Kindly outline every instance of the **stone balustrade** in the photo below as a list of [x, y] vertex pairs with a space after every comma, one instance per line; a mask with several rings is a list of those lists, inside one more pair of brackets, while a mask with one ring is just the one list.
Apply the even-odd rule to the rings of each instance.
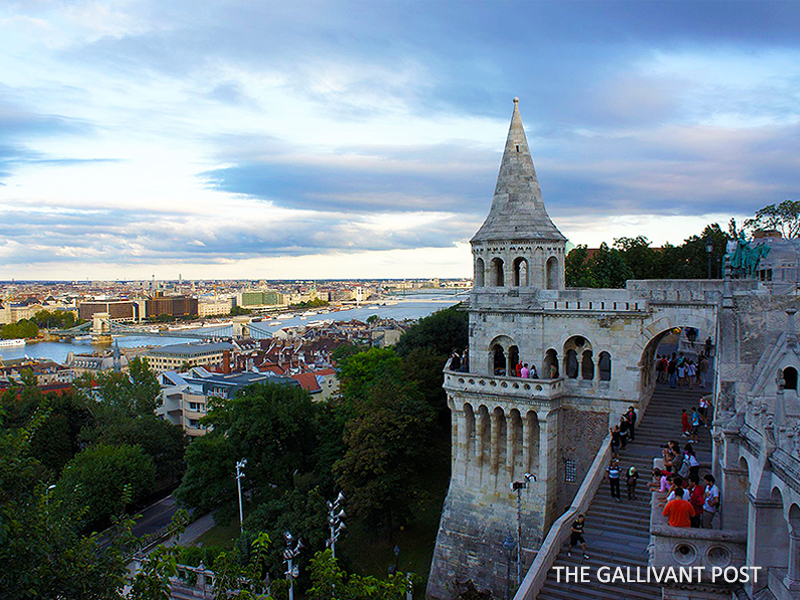
[[[731, 574], [734, 568], [739, 569], [745, 565], [747, 554], [747, 532], [736, 530], [721, 530], [671, 527], [663, 513], [665, 494], [653, 493], [651, 503], [650, 530], [650, 556], [649, 567], [657, 569], [664, 567], [682, 568], [692, 568], [703, 567], [701, 588], [707, 583], [708, 589], [704, 591], [710, 594], [730, 598], [731, 590], [741, 583], [726, 583], [724, 576], [719, 576], [712, 582], [714, 568], [722, 569], [722, 574], [727, 568]], [[673, 597], [666, 589], [664, 598]], [[766, 577], [766, 573], [762, 573], [760, 577]]]
[[513, 377], [480, 375], [453, 371], [445, 369], [444, 374], [444, 388], [450, 392], [460, 392], [486, 394], [493, 394], [518, 401], [545, 400], [552, 400], [560, 398], [564, 393], [564, 377], [550, 380], [540, 379], [525, 379]]

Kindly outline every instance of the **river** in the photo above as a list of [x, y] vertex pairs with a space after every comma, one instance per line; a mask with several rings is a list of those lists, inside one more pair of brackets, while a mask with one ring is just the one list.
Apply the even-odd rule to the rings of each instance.
[[[410, 294], [392, 305], [380, 306], [375, 303], [365, 303], [359, 307], [344, 311], [318, 315], [301, 318], [299, 313], [291, 318], [280, 318], [280, 325], [269, 325], [270, 321], [255, 322], [251, 326], [264, 331], [274, 332], [282, 327], [303, 325], [318, 320], [348, 321], [354, 319], [364, 321], [373, 314], [383, 318], [391, 318], [401, 321], [407, 319], [418, 319], [453, 305], [467, 296], [441, 293], [436, 294], [426, 293], [424, 294]], [[102, 346], [94, 345], [88, 340], [74, 340], [55, 342], [32, 342], [23, 347], [0, 348], [0, 357], [6, 359], [26, 357], [50, 359], [63, 364], [70, 352], [77, 354], [86, 354], [98, 349], [108, 348], [108, 345]], [[128, 348], [140, 346], [161, 346], [186, 342], [197, 342], [194, 338], [159, 337], [155, 335], [127, 336], [113, 336], [121, 348]], [[209, 332], [221, 327], [212, 325], [200, 329]], [[394, 300], [380, 300], [384, 302]]]

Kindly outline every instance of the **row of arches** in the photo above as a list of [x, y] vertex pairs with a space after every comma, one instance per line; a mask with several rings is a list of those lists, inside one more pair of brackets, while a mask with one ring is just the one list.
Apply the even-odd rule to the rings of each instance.
[[[528, 260], [523, 257], [517, 257], [512, 261], [509, 275], [512, 287], [527, 287], [532, 285]], [[502, 258], [496, 257], [490, 260], [488, 272], [488, 287], [506, 287], [506, 267], [505, 262]], [[560, 265], [557, 257], [552, 256], [545, 262], [545, 289], [560, 289]], [[474, 286], [478, 288], [487, 287], [487, 269], [483, 258], [477, 258], [475, 263]]]
[[[610, 381], [612, 377], [612, 358], [610, 353], [606, 351], [601, 351], [596, 358], [591, 344], [581, 336], [573, 336], [565, 342], [563, 349], [563, 362], [559, 358], [558, 350], [551, 348], [547, 349], [538, 372], [539, 378], [550, 379], [562, 376], [572, 379]], [[508, 336], [500, 336], [492, 342], [490, 352], [490, 374], [499, 375], [514, 376], [515, 368], [520, 361], [520, 351], [516, 343]]]
[[458, 451], [454, 457], [457, 466], [455, 470], [462, 477], [484, 483], [494, 478], [495, 482], [504, 485], [527, 472], [535, 473], [538, 468], [539, 456], [539, 421], [536, 411], [528, 411], [523, 414], [516, 408], [508, 410], [498, 406], [490, 409], [485, 405], [480, 405], [476, 408], [466, 402], [456, 414], [453, 433]]

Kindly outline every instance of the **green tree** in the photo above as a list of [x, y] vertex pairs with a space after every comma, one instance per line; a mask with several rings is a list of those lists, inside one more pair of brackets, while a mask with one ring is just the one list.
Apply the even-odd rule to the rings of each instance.
[[599, 249], [595, 251], [591, 261], [591, 271], [594, 280], [599, 288], [620, 288], [624, 287], [627, 280], [633, 278], [633, 272], [627, 264], [624, 257], [620, 251], [616, 249], [611, 249], [604, 241]]
[[658, 251], [650, 247], [650, 242], [645, 236], [638, 236], [633, 238], [627, 237], [615, 238], [613, 248], [621, 252], [625, 262], [631, 270], [634, 279], [651, 279], [658, 278], [660, 274], [659, 270], [660, 262], [658, 259]]
[[75, 313], [68, 311], [57, 311], [51, 312], [47, 310], [40, 310], [34, 316], [32, 321], [36, 323], [38, 327], [46, 329], [67, 329], [76, 325], [76, 318]]
[[565, 282], [567, 287], [590, 288], [597, 287], [593, 277], [587, 247], [584, 245], [579, 245], [572, 249], [568, 254], [565, 261]]
[[346, 451], [344, 456], [334, 467], [340, 485], [357, 512], [372, 526], [384, 525], [391, 538], [394, 523], [405, 521], [410, 516], [412, 503], [421, 497], [421, 466], [429, 453], [428, 447], [434, 412], [413, 385], [387, 371], [382, 371], [372, 380], [364, 398], [355, 398], [354, 407], [357, 414], [347, 423], [345, 437]]
[[744, 228], [750, 231], [757, 231], [776, 230], [780, 232], [784, 238], [795, 238], [800, 237], [800, 200], [786, 200], [777, 205], [773, 204], [764, 207], [758, 210], [753, 218], [747, 219], [744, 223]]
[[[409, 589], [409, 579], [405, 573], [396, 573], [391, 575], [384, 581], [371, 576], [362, 576], [355, 574], [349, 574], [342, 570], [329, 549], [321, 552], [317, 552], [310, 562], [312, 586], [307, 592], [307, 597], [311, 600], [329, 600], [333, 598], [340, 600], [404, 600]], [[411, 578], [412, 586], [419, 581], [415, 578]]]
[[439, 355], [449, 356], [454, 349], [460, 350], [468, 345], [468, 332], [469, 328], [468, 313], [461, 309], [461, 304], [439, 311], [421, 319], [407, 331], [403, 335], [395, 346], [395, 352], [402, 357], [415, 348], [430, 348]]
[[353, 355], [341, 364], [340, 377], [340, 389], [346, 403], [351, 403], [365, 397], [373, 383], [381, 374], [388, 374], [392, 377], [398, 377], [402, 374], [401, 359], [392, 348], [369, 348], [371, 349]]
[[94, 417], [83, 398], [73, 391], [62, 394], [41, 394], [41, 399], [36, 409], [47, 409], [48, 417], [30, 438], [30, 446], [33, 454], [50, 472], [54, 478], [59, 476], [64, 466], [80, 451], [82, 446], [81, 433], [94, 427]]
[[88, 507], [86, 523], [98, 525], [105, 523], [114, 515], [119, 514], [133, 504], [145, 497], [152, 489], [155, 477], [155, 467], [152, 461], [139, 446], [122, 445], [118, 446], [99, 444], [79, 453], [67, 464], [56, 486], [54, 496], [60, 501], [74, 505]]
[[130, 363], [128, 374], [122, 373], [106, 372], [95, 375], [96, 388], [90, 385], [89, 389], [92, 396], [95, 390], [103, 400], [103, 404], [124, 415], [134, 417], [153, 414], [161, 402], [161, 388], [156, 375], [150, 368], [146, 360], [136, 356]]
[[6, 339], [35, 338], [39, 336], [39, 327], [32, 321], [26, 319], [22, 319], [14, 323], [10, 323], [2, 326], [0, 330], [0, 338]]
[[379, 319], [378, 315], [370, 315], [366, 320], [367, 323], [370, 324], [375, 322]]
[[216, 519], [218, 523], [228, 522], [234, 513], [233, 505], [236, 493], [236, 482], [234, 477], [236, 461], [240, 459], [231, 441], [228, 437], [210, 432], [204, 436], [197, 438], [190, 443], [186, 451], [185, 458], [187, 469], [180, 485], [175, 492], [175, 497], [182, 503], [203, 513], [219, 509]]

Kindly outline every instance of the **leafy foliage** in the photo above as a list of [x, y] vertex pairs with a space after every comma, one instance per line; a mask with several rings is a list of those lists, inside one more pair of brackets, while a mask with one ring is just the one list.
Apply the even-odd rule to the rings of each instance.
[[409, 579], [404, 573], [391, 574], [385, 581], [372, 577], [364, 577], [354, 574], [348, 574], [340, 568], [336, 559], [334, 559], [330, 550], [317, 553], [311, 561], [311, 572], [312, 586], [307, 593], [307, 597], [311, 600], [329, 600], [333, 598], [340, 600], [404, 600], [409, 587], [413, 587], [416, 579]]
[[745, 229], [751, 231], [758, 231], [775, 230], [780, 232], [784, 238], [796, 238], [800, 237], [800, 200], [786, 200], [777, 205], [771, 204], [760, 209], [756, 212], [754, 217], [745, 221], [744, 224]]
[[14, 323], [10, 323], [3, 325], [0, 329], [0, 338], [5, 339], [32, 338], [38, 337], [39, 333], [39, 328], [35, 322], [26, 319], [22, 319]]
[[32, 320], [39, 328], [48, 329], [66, 329], [74, 327], [77, 323], [77, 319], [74, 312], [67, 310], [52, 311], [42, 310], [36, 313]]
[[434, 313], [421, 319], [402, 336], [395, 347], [396, 353], [401, 357], [418, 348], [429, 348], [438, 354], [446, 357], [455, 349], [462, 349], [468, 345], [468, 312], [460, 310], [460, 304]]

